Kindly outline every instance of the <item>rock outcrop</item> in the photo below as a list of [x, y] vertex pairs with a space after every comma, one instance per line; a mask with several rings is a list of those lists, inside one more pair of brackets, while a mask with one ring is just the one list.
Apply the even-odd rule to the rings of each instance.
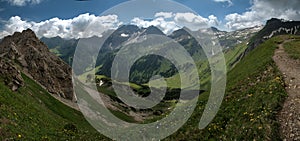
[[289, 34], [294, 35], [300, 35], [300, 21], [288, 21], [281, 19], [271, 18], [273, 19], [268, 20], [264, 28], [255, 35], [251, 40], [248, 45], [248, 47], [245, 53], [247, 54], [249, 52], [265, 41], [275, 36], [280, 35], [285, 35]]
[[66, 99], [73, 100], [74, 96], [73, 92], [72, 79], [72, 72], [70, 66], [63, 61], [58, 57], [51, 53], [45, 44], [38, 39], [33, 31], [28, 29], [21, 33], [17, 32], [10, 36], [5, 37], [0, 44], [0, 56], [4, 59], [11, 61], [9, 65], [16, 69], [17, 67], [21, 69], [19, 70], [24, 73], [46, 88], [50, 93], [58, 95]]
[[13, 65], [10, 61], [5, 59], [1, 57], [0, 58], [0, 74], [4, 80], [4, 83], [9, 86], [11, 90], [16, 91], [21, 87], [24, 85], [24, 81], [21, 75], [21, 73], [17, 68], [17, 67]]

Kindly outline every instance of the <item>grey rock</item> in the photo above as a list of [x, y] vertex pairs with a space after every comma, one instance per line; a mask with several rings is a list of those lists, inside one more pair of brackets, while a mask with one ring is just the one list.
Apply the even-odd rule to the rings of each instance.
[[[28, 75], [50, 92], [50, 93], [62, 96], [64, 98], [69, 100], [73, 100], [74, 96], [73, 92], [72, 79], [72, 74], [71, 67], [63, 61], [58, 57], [51, 53], [46, 45], [38, 39], [33, 31], [28, 29], [21, 33], [17, 32], [10, 36], [5, 37], [0, 44], [0, 58], [1, 56], [7, 60], [11, 61], [10, 65], [15, 67], [9, 68], [17, 71], [17, 67], [22, 72]], [[20, 75], [15, 75], [11, 78], [14, 80], [9, 83], [13, 83], [11, 88], [16, 91], [23, 83], [20, 73], [17, 73]], [[3, 69], [0, 67], [1, 71]]]

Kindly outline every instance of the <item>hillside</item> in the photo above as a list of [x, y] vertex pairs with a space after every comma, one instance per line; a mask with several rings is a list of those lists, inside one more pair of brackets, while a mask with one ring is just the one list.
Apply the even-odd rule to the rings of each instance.
[[[229, 71], [227, 88], [225, 98], [218, 114], [211, 124], [206, 128], [202, 130], [198, 130], [198, 123], [205, 106], [208, 96], [208, 91], [201, 94], [195, 111], [189, 120], [179, 131], [164, 140], [210, 140], [281, 140], [279, 122], [277, 116], [281, 109], [286, 96], [285, 87], [286, 85], [283, 79], [283, 76], [272, 59], [274, 52], [278, 45], [284, 41], [289, 40], [290, 36], [277, 36], [266, 41], [248, 54]], [[232, 52], [228, 52], [227, 58], [240, 51], [240, 49]], [[100, 87], [100, 91], [106, 93], [104, 87]], [[135, 86], [131, 86], [137, 90], [143, 89]], [[158, 116], [157, 119], [161, 119]]]
[[0, 140], [104, 140], [105, 138], [101, 135], [94, 129], [88, 123], [80, 112], [66, 106], [54, 98], [46, 91], [32, 80], [25, 75], [21, 74], [24, 80], [24, 86], [15, 92], [11, 91], [5, 84], [4, 86], [2, 75], [0, 78]]
[[184, 140], [188, 136], [189, 140], [280, 140], [281, 138], [279, 132], [279, 123], [277, 120], [277, 115], [286, 96], [285, 87], [282, 74], [278, 69], [272, 59], [275, 50], [278, 43], [282, 42], [286, 38], [282, 37], [275, 37], [268, 40], [259, 46], [247, 55], [228, 73], [227, 86], [225, 98], [217, 115], [213, 121], [205, 129], [201, 130], [198, 129], [198, 123], [204, 108], [209, 93], [205, 93], [199, 97], [198, 105], [192, 116], [183, 128], [165, 140]]

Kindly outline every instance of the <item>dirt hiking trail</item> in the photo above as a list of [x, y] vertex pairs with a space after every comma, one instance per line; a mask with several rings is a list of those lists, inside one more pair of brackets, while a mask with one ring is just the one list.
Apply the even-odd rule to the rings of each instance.
[[280, 124], [280, 132], [281, 136], [284, 141], [300, 141], [300, 60], [296, 60], [289, 57], [289, 55], [285, 52], [284, 48], [284, 44], [293, 40], [288, 40], [278, 45], [279, 48], [275, 50], [275, 52], [273, 58], [279, 69], [283, 74], [284, 75], [284, 79], [286, 86], [286, 90], [288, 94], [288, 96], [285, 101], [282, 109], [278, 115], [278, 119]]

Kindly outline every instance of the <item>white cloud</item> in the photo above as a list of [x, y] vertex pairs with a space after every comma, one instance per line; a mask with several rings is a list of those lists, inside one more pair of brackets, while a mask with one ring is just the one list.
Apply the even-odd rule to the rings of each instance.
[[224, 2], [228, 3], [228, 7], [229, 7], [233, 5], [233, 2], [230, 0], [212, 0], [215, 2], [219, 2], [226, 3]]
[[212, 15], [211, 15], [208, 17], [209, 21], [208, 20], [209, 25], [214, 26], [219, 26], [221, 22], [218, 20], [216, 16]]
[[146, 21], [142, 19], [135, 17], [137, 18], [132, 19], [131, 24], [136, 25], [140, 27], [146, 28], [150, 26], [155, 26], [159, 28], [166, 34], [167, 34], [173, 31], [174, 30], [180, 29], [179, 28], [179, 26], [173, 21], [166, 21], [164, 18], [160, 17], [155, 19], [151, 21]]
[[35, 5], [33, 4], [38, 4], [42, 2], [42, 0], [3, 0], [1, 1], [6, 1], [10, 3], [11, 5], [20, 6], [24, 6], [28, 4]]
[[[28, 28], [32, 29], [36, 33], [38, 37], [52, 37], [59, 36], [63, 38], [85, 38], [93, 36], [102, 36], [102, 33], [110, 29], [115, 29], [123, 23], [118, 20], [118, 15], [96, 16], [88, 13], [77, 16], [71, 19], [67, 19], [51, 18], [51, 19], [39, 22], [27, 21], [22, 19], [18, 16], [11, 17], [8, 21], [5, 22], [3, 29], [0, 33], [0, 39], [7, 35], [13, 34], [15, 32], [20, 32]], [[207, 18], [191, 13], [176, 13], [160, 12], [155, 14], [155, 18], [151, 21], [142, 19], [137, 17], [131, 20], [131, 24], [136, 25], [140, 27], [146, 28], [150, 26], [155, 26], [162, 30], [165, 34], [169, 34], [183, 27], [186, 27], [194, 31], [199, 29], [208, 27], [213, 26], [218, 26], [220, 23], [215, 15], [211, 15]]]
[[197, 30], [201, 28], [204, 28], [209, 26], [209, 19], [205, 18], [204, 18], [201, 16], [191, 13], [177, 13], [174, 18], [174, 20], [175, 22], [180, 24], [181, 25], [189, 28], [193, 30]]
[[211, 15], [207, 18], [191, 13], [178, 13], [164, 12], [160, 12], [155, 14], [156, 18], [151, 21], [147, 21], [139, 18], [134, 18], [131, 22], [131, 24], [137, 25], [137, 26], [146, 28], [147, 27], [152, 26], [156, 26], [162, 30], [165, 34], [168, 34], [180, 28], [185, 27], [195, 31], [201, 28], [204, 28], [212, 26], [218, 26], [220, 23], [217, 18], [213, 15]]
[[102, 36], [101, 34], [107, 30], [117, 28], [121, 23], [118, 19], [118, 15], [97, 16], [86, 13], [87, 14], [82, 14], [72, 19], [62, 20], [64, 19], [54, 18], [39, 22], [34, 22], [23, 20], [18, 16], [11, 17], [4, 25], [4, 31], [0, 32], [0, 38], [2, 38], [6, 35], [12, 34], [17, 31], [20, 32], [28, 28], [32, 29], [36, 33], [38, 37], [52, 37], [59, 36], [63, 38], [84, 38], [94, 36]]
[[175, 15], [171, 12], [159, 12], [155, 14], [155, 17], [160, 17], [167, 18], [171, 18]]
[[265, 21], [271, 18], [282, 18], [288, 20], [300, 20], [300, 1], [298, 0], [291, 0], [287, 1], [279, 0], [253, 0], [252, 3], [253, 4], [249, 9], [249, 11], [247, 11], [241, 14], [236, 13], [230, 14], [225, 17], [226, 23], [226, 25], [229, 29], [234, 30], [248, 27], [252, 27], [256, 25], [260, 25], [264, 23], [265, 23]]

